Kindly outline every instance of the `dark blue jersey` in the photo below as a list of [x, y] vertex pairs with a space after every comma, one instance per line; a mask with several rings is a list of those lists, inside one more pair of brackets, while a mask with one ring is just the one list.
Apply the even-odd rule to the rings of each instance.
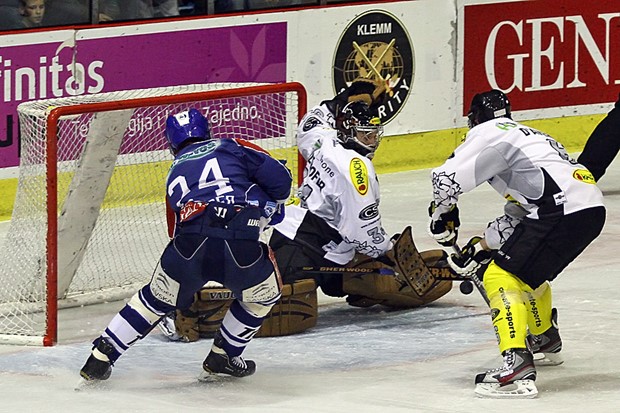
[[213, 139], [192, 144], [178, 152], [169, 171], [167, 179], [167, 194], [170, 207], [178, 214], [180, 210], [188, 201], [215, 202], [240, 206], [258, 206], [265, 207], [265, 203], [284, 203], [290, 195], [292, 180], [290, 171], [281, 163], [259, 147], [246, 141], [234, 139]]

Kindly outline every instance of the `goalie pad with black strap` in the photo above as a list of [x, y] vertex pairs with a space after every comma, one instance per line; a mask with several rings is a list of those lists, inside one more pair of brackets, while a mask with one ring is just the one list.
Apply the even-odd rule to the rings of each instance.
[[[353, 267], [376, 269], [376, 272], [357, 274], [343, 274], [343, 289], [349, 296], [347, 300], [351, 305], [363, 307], [376, 304], [397, 308], [414, 308], [433, 302], [450, 291], [452, 287], [451, 274], [449, 270], [442, 267], [429, 269], [429, 264], [434, 265], [444, 258], [445, 251], [441, 250], [434, 250], [418, 252], [412, 237], [411, 227], [407, 227], [395, 243], [394, 247], [387, 255], [394, 263], [393, 267], [359, 253], [349, 265]], [[379, 271], [383, 269], [393, 269], [394, 275], [385, 275], [390, 271]]]
[[[289, 335], [302, 332], [316, 325], [318, 314], [318, 301], [315, 281], [311, 279], [303, 279], [282, 286], [281, 297], [271, 310], [264, 320], [256, 337], [265, 337]], [[224, 317], [234, 299], [232, 292], [224, 287], [215, 287], [205, 286], [198, 292], [192, 305], [188, 310], [178, 310], [176, 314], [175, 327], [180, 339], [187, 342], [196, 341], [200, 338], [212, 338], [219, 328]]]

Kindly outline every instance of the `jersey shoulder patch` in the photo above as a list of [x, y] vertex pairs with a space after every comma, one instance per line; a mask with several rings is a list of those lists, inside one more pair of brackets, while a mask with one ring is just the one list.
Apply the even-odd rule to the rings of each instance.
[[314, 116], [310, 116], [305, 120], [303, 125], [302, 126], [302, 131], [307, 132], [317, 126], [323, 123], [322, 122], [321, 120]]

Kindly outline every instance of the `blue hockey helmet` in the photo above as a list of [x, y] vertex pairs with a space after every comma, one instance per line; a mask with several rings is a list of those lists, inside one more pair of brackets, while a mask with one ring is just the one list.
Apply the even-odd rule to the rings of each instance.
[[167, 118], [166, 125], [166, 137], [173, 155], [175, 154], [189, 141], [202, 141], [210, 139], [210, 133], [207, 119], [196, 109], [192, 109], [171, 115]]
[[468, 115], [468, 124], [470, 128], [489, 120], [501, 117], [511, 118], [511, 105], [506, 95], [499, 90], [494, 89], [489, 91], [477, 94], [473, 97]]

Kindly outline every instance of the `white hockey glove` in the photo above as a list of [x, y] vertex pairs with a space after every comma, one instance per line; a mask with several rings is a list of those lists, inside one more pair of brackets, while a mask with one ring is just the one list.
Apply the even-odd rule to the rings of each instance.
[[428, 212], [431, 219], [429, 225], [429, 234], [438, 243], [443, 246], [449, 247], [455, 245], [458, 235], [458, 230], [460, 226], [459, 211], [456, 204], [452, 205], [449, 211], [441, 214], [437, 217], [433, 218], [433, 217], [437, 208], [433, 200], [428, 208]]
[[481, 244], [482, 237], [476, 236], [471, 238], [463, 248], [462, 248], [460, 256], [454, 253], [448, 256], [447, 260], [451, 268], [460, 275], [467, 277], [471, 277], [476, 276], [477, 271], [484, 265], [488, 264], [492, 258], [492, 251], [484, 249]]

